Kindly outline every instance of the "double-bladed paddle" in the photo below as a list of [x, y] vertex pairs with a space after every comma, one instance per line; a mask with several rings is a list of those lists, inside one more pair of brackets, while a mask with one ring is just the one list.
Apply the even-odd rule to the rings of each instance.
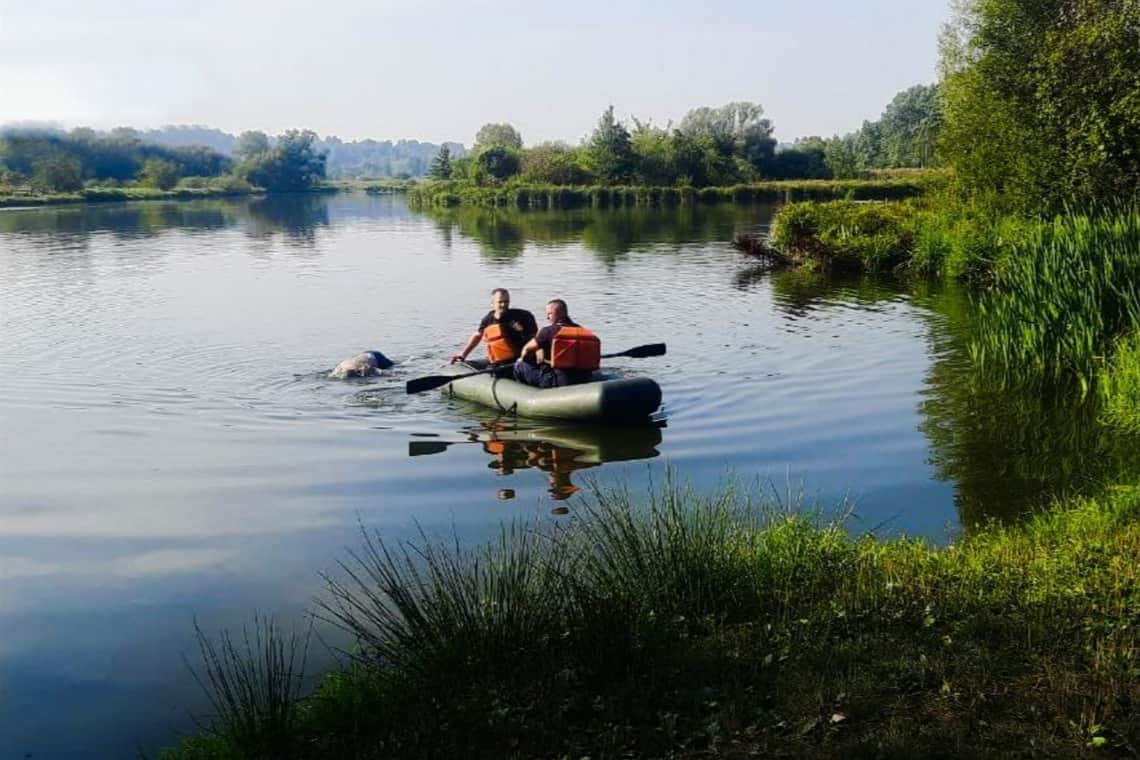
[[[456, 375], [432, 375], [410, 380], [406, 384], [406, 391], [409, 395], [440, 387], [454, 381], [478, 375], [489, 373], [501, 368], [509, 366], [514, 362], [506, 362], [492, 365], [484, 369], [468, 373]], [[604, 354], [600, 357], [604, 359], [621, 357], [632, 358], [645, 358], [666, 355], [666, 346], [663, 342], [635, 347], [622, 352]]]

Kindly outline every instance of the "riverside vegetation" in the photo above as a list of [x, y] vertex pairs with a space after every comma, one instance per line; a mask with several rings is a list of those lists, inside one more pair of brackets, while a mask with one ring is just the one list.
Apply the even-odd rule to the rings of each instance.
[[850, 538], [841, 520], [829, 521], [789, 499], [757, 499], [728, 485], [717, 497], [700, 496], [670, 482], [642, 510], [621, 490], [596, 490], [571, 522], [555, 526], [514, 524], [492, 546], [467, 552], [426, 539], [414, 545], [389, 546], [374, 533], [329, 581], [319, 615], [349, 630], [359, 643], [346, 670], [326, 675], [312, 694], [299, 698], [300, 639], [269, 627], [247, 648], [203, 636], [206, 679], [220, 692], [208, 731], [163, 754], [169, 758], [310, 757], [853, 756], [1076, 756], [1096, 747], [1128, 753], [1140, 740], [1136, 652], [1140, 609], [1140, 494], [1130, 488], [1047, 512], [1015, 527], [990, 526], [941, 549], [912, 539]]
[[[320, 615], [355, 634], [352, 663], [303, 697], [289, 667], [248, 668], [244, 663], [285, 661], [252, 651], [207, 660], [207, 670], [238, 678], [207, 732], [168, 752], [174, 758], [378, 756], [809, 756], [941, 757], [1135, 755], [1139, 752], [1140, 497], [1134, 472], [1117, 473], [1084, 498], [1058, 496], [1011, 524], [971, 524], [949, 545], [857, 535], [790, 500], [763, 505], [729, 486], [719, 495], [692, 494], [672, 483], [648, 495], [647, 505], [621, 491], [596, 490], [569, 521], [554, 527], [513, 525], [491, 546], [466, 552], [429, 541], [393, 548], [373, 534], [329, 581]], [[771, 242], [786, 256], [819, 268], [884, 270], [960, 280], [973, 289], [971, 354], [981, 386], [1031, 388], [1065, 400], [1099, 393], [1102, 424], [1140, 432], [1140, 87], [1134, 73], [1140, 69], [1140, 5], [1106, 0], [980, 0], [956, 4], [942, 41], [942, 74], [924, 134], [949, 183], [919, 199], [872, 204], [849, 201], [785, 205], [774, 225]], [[611, 110], [600, 121], [595, 157], [628, 156]], [[866, 129], [834, 141], [833, 154], [862, 169], [857, 148], [875, 132]], [[511, 161], [510, 151], [488, 149], [469, 158], [479, 172]], [[546, 151], [562, 162], [568, 148]]]

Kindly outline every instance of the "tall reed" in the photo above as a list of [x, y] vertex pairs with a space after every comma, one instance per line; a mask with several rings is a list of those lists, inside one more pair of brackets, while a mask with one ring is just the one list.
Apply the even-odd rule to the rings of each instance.
[[256, 617], [251, 629], [243, 626], [241, 640], [236, 640], [225, 630], [215, 639], [210, 637], [194, 622], [202, 661], [201, 670], [190, 666], [193, 676], [210, 701], [213, 715], [202, 725], [206, 732], [216, 738], [236, 756], [251, 758], [277, 758], [290, 756], [295, 748], [299, 721], [299, 706], [312, 627], [303, 636], [292, 630], [287, 636], [271, 618]]
[[981, 331], [970, 347], [973, 360], [1009, 382], [1033, 382], [1044, 378], [1075, 377], [1085, 389], [1104, 360], [1114, 338], [1140, 327], [1140, 210], [1134, 209], [1090, 214], [1071, 214], [1030, 225], [995, 271], [995, 287], [977, 299]]

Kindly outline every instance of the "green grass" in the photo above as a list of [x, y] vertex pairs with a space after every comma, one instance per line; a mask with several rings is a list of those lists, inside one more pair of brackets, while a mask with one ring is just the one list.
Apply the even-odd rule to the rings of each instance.
[[[317, 691], [300, 702], [275, 757], [439, 757], [776, 756], [780, 757], [1079, 756], [1095, 748], [1127, 754], [1140, 742], [1140, 677], [1136, 656], [1140, 633], [1140, 497], [1132, 490], [1111, 491], [1099, 500], [1058, 505], [1018, 527], [978, 526], [954, 545], [938, 548], [919, 540], [851, 537], [841, 522], [732, 488], [708, 497], [670, 483], [637, 503], [627, 491], [599, 490], [559, 525], [514, 525], [489, 546], [471, 550], [426, 540], [391, 548], [374, 534], [330, 581], [324, 615], [357, 635], [357, 654], [349, 670], [326, 675]], [[215, 735], [196, 738], [167, 753], [167, 758], [254, 757], [256, 750]]]
[[1114, 346], [1112, 354], [1104, 371], [1099, 377], [1099, 387], [1102, 397], [1101, 415], [1108, 424], [1136, 434], [1140, 434], [1140, 332], [1134, 332], [1120, 338]]

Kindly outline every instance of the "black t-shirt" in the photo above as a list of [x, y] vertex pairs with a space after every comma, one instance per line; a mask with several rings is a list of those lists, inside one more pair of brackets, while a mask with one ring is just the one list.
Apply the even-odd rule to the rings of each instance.
[[543, 356], [549, 362], [551, 353], [551, 343], [553, 338], [558, 332], [562, 326], [578, 327], [579, 325], [567, 318], [556, 324], [546, 326], [537, 331], [535, 337]]
[[500, 319], [496, 319], [493, 311], [488, 312], [479, 324], [478, 330], [481, 334], [490, 325], [497, 323], [501, 325], [505, 336], [514, 347], [516, 352], [521, 352], [522, 347], [536, 334], [538, 328], [535, 318], [531, 312], [520, 309], [511, 308], [506, 310]]

